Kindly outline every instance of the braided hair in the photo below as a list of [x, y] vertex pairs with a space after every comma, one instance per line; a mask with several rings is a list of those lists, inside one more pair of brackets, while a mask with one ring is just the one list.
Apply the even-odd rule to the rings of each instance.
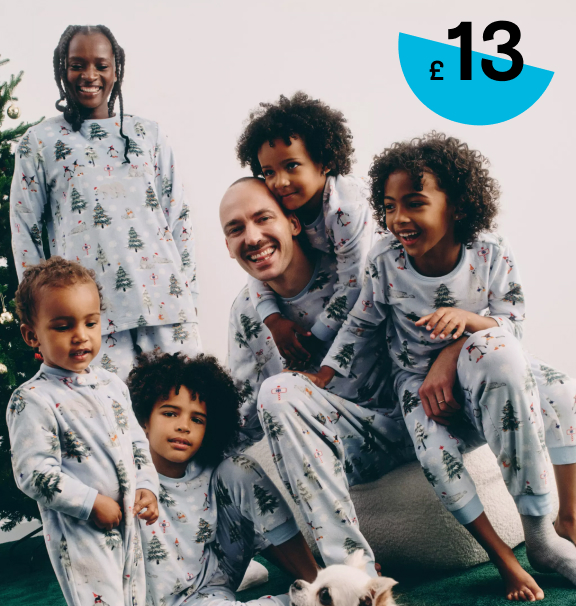
[[[120, 106], [120, 135], [125, 140], [124, 163], [129, 163], [128, 152], [131, 139], [123, 133], [123, 121], [124, 113], [121, 87], [124, 75], [125, 57], [124, 50], [120, 47], [110, 29], [103, 25], [90, 26], [70, 25], [64, 31], [54, 52], [53, 62], [55, 79], [60, 93], [60, 97], [55, 106], [58, 111], [63, 112], [65, 118], [72, 126], [73, 131], [78, 131], [84, 121], [81, 106], [76, 102], [71, 93], [67, 77], [67, 69], [66, 65], [70, 41], [78, 33], [88, 35], [95, 33], [102, 33], [109, 41], [113, 50], [117, 80], [114, 84], [108, 103], [108, 116], [112, 116], [115, 103], [118, 97]], [[66, 105], [60, 105], [65, 99]]]

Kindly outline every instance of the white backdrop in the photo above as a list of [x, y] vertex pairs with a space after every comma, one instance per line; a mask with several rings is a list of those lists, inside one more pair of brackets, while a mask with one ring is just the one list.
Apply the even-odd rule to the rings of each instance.
[[[52, 52], [66, 25], [102, 23], [110, 27], [127, 54], [124, 89], [125, 111], [160, 121], [171, 137], [192, 206], [197, 243], [197, 257], [200, 288], [200, 327], [205, 349], [225, 359], [229, 306], [246, 280], [241, 268], [228, 257], [218, 221], [218, 204], [225, 187], [244, 173], [235, 159], [235, 144], [250, 110], [261, 101], [270, 101], [301, 89], [343, 111], [353, 131], [357, 162], [353, 172], [366, 175], [372, 156], [396, 140], [410, 138], [434, 129], [458, 136], [491, 158], [492, 174], [500, 181], [503, 192], [499, 231], [510, 239], [522, 273], [529, 320], [524, 341], [530, 350], [566, 372], [576, 376], [574, 305], [576, 287], [573, 275], [575, 207], [573, 183], [576, 135], [573, 30], [576, 7], [572, 1], [488, 0], [477, 2], [458, 0], [372, 0], [274, 0], [112, 1], [0, 0], [0, 54], [12, 61], [0, 70], [0, 81], [23, 68], [25, 77], [17, 92], [23, 120], [54, 115], [57, 91], [53, 76]], [[447, 43], [447, 30], [466, 20], [473, 22], [473, 50], [496, 55], [496, 45], [508, 39], [502, 31], [493, 42], [482, 42], [482, 32], [489, 23], [502, 18], [518, 24], [523, 35], [518, 47], [526, 63], [556, 72], [545, 95], [523, 115], [500, 125], [476, 127], [456, 124], [435, 115], [418, 101], [404, 80], [396, 51], [399, 31]]]

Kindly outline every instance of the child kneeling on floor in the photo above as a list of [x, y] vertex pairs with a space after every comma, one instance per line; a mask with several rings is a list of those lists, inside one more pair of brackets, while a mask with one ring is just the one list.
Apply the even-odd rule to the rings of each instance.
[[[177, 354], [146, 354], [138, 358], [139, 365], [130, 372], [128, 383], [137, 416], [149, 440], [152, 459], [160, 478], [159, 514], [158, 522], [141, 530], [147, 578], [148, 602], [170, 606], [202, 600], [204, 605], [235, 601], [235, 594], [251, 559], [258, 552], [296, 577], [311, 580], [316, 577], [316, 565], [287, 505], [277, 489], [256, 462], [244, 455], [223, 458], [233, 448], [239, 428], [239, 409], [241, 397], [231, 378], [214, 357], [201, 355], [193, 359]], [[264, 597], [249, 604], [270, 603], [287, 606], [288, 595]]]

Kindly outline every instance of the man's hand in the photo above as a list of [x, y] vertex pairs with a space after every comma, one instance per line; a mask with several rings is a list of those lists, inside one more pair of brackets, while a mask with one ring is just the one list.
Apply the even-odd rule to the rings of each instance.
[[463, 334], [472, 315], [476, 315], [464, 310], [453, 307], [441, 307], [434, 312], [420, 318], [415, 324], [418, 327], [426, 325], [426, 330], [433, 331], [429, 338], [434, 339], [439, 335], [441, 339], [450, 338], [451, 336], [455, 339], [459, 338]]
[[111, 498], [100, 494], [98, 494], [96, 498], [91, 512], [89, 518], [99, 528], [104, 529], [109, 531], [118, 526], [122, 519], [122, 510], [119, 504]]
[[[331, 381], [335, 374], [335, 370], [330, 367], [326, 366], [322, 366], [317, 373], [300, 372], [298, 373], [307, 377], [317, 386], [323, 390], [330, 381]], [[289, 370], [284, 372], [290, 372]]]
[[298, 339], [296, 335], [300, 334], [307, 338], [313, 335], [298, 324], [285, 318], [278, 313], [274, 313], [267, 317], [264, 322], [270, 331], [279, 351], [280, 355], [289, 363], [299, 363], [308, 361], [310, 357], [310, 353], [305, 349]]
[[158, 519], [159, 513], [157, 500], [155, 495], [149, 489], [137, 489], [136, 492], [134, 507], [134, 516], [138, 515], [139, 518], [147, 521], [146, 525], [151, 525]]
[[451, 416], [455, 414], [460, 408], [453, 395], [453, 388], [456, 380], [457, 362], [460, 352], [466, 339], [462, 338], [443, 349], [433, 364], [419, 391], [419, 395], [426, 415], [436, 422], [442, 425], [449, 425]]

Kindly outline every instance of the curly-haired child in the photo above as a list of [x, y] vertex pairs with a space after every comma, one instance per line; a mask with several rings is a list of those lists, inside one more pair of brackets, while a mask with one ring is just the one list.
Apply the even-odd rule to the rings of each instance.
[[143, 567], [138, 567], [140, 548], [140, 529], [133, 519], [136, 514], [150, 524], [158, 517], [158, 478], [152, 463], [145, 434], [134, 417], [127, 388], [114, 374], [90, 364], [97, 355], [101, 344], [100, 317], [102, 297], [93, 272], [75, 262], [53, 257], [26, 270], [16, 295], [16, 303], [23, 337], [27, 344], [39, 350], [43, 362], [38, 373], [13, 392], [7, 411], [14, 475], [19, 488], [38, 503], [50, 559], [68, 604], [90, 606], [97, 601], [108, 604], [130, 606], [144, 599], [145, 581]]
[[[41, 231], [45, 221], [50, 242], [50, 254], [74, 260], [95, 271], [101, 284], [106, 307], [102, 330], [104, 341], [98, 363], [125, 380], [138, 352], [159, 348], [166, 352], [183, 351], [193, 356], [201, 350], [197, 324], [197, 290], [194, 243], [188, 206], [180, 174], [169, 141], [156, 122], [124, 113], [122, 86], [125, 70], [125, 53], [110, 30], [103, 25], [89, 26], [72, 25], [66, 28], [54, 52], [54, 73], [59, 93], [56, 109], [63, 115], [49, 119], [28, 130], [17, 147], [11, 193], [11, 230], [15, 264], [20, 279], [25, 268], [44, 258]], [[113, 109], [119, 100], [118, 115]]]
[[[288, 98], [282, 95], [276, 103], [261, 103], [260, 108], [251, 113], [249, 121], [237, 144], [237, 154], [242, 166], [249, 166], [254, 176], [262, 176], [268, 187], [285, 209], [296, 212], [312, 247], [334, 256], [339, 281], [331, 297], [327, 297], [324, 311], [309, 332], [298, 324], [281, 316], [273, 291], [263, 282], [252, 277], [248, 280], [251, 300], [261, 319], [270, 330], [282, 356], [290, 362], [306, 361], [318, 344], [315, 338], [325, 342], [333, 339], [360, 293], [360, 278], [368, 252], [378, 236], [369, 208], [367, 186], [363, 179], [350, 175], [353, 151], [351, 132], [342, 113], [300, 91]], [[254, 242], [248, 257], [253, 266], [264, 271], [278, 244], [278, 242]], [[331, 279], [323, 271], [316, 281], [315, 288], [322, 289]]]
[[[506, 241], [491, 233], [499, 196], [498, 183], [488, 174], [486, 158], [455, 138], [433, 133], [422, 138], [395, 144], [376, 157], [370, 172], [373, 206], [379, 225], [391, 231], [369, 254], [361, 296], [342, 327], [315, 380], [323, 388], [336, 373], [346, 376], [350, 367], [339, 362], [338, 352], [348, 351], [347, 361], [359, 355], [379, 324], [387, 320], [387, 340], [394, 365], [393, 377], [400, 408], [398, 418], [403, 418], [426, 476], [441, 501], [484, 547], [504, 578], [508, 599], [523, 600], [543, 599], [544, 594], [532, 577], [521, 568], [512, 551], [498, 537], [484, 513], [473, 482], [462, 462], [461, 452], [487, 442], [496, 456], [505, 482], [521, 515], [529, 560], [536, 569], [558, 571], [576, 584], [576, 547], [566, 539], [576, 540], [576, 491], [576, 444], [571, 441], [570, 426], [576, 426], [576, 413], [573, 408], [576, 382], [524, 353], [519, 341], [524, 314], [524, 300], [516, 259]], [[452, 385], [430, 383], [423, 386], [433, 360], [442, 348], [465, 333], [457, 346], [456, 391], [465, 402], [460, 416], [451, 418], [460, 408], [452, 393]], [[559, 483], [561, 505], [556, 534], [547, 517], [552, 508], [547, 479], [549, 473], [546, 445]]]
[[[193, 359], [177, 354], [146, 354], [138, 358], [139, 364], [131, 371], [128, 382], [137, 416], [149, 439], [152, 458], [160, 477], [160, 515], [157, 523], [142, 529], [143, 547], [148, 579], [148, 602], [170, 606], [200, 601], [212, 605], [235, 602], [235, 592], [253, 555], [259, 552], [299, 578], [313, 579], [316, 575], [316, 565], [287, 505], [274, 485], [257, 463], [245, 455], [224, 458], [233, 448], [238, 434], [241, 397], [231, 378], [214, 357], [201, 355]], [[288, 604], [288, 595], [256, 599], [249, 604]]]

